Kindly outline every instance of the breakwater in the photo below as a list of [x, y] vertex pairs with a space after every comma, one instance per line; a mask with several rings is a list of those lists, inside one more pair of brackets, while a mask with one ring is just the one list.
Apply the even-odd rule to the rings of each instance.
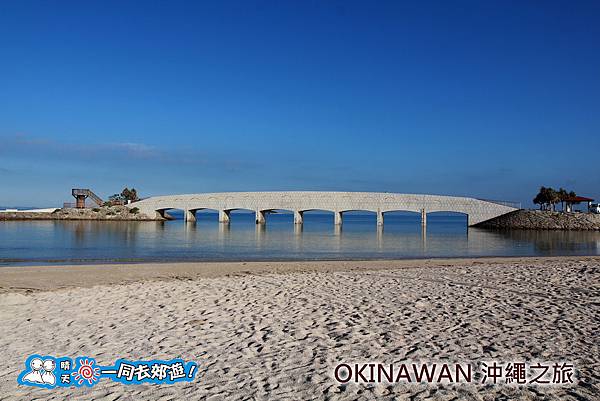
[[593, 230], [600, 231], [600, 215], [596, 214], [582, 213], [571, 213], [531, 210], [518, 210], [489, 220], [478, 224], [477, 227], [499, 229], [518, 229], [541, 230]]
[[5, 220], [99, 220], [122, 221], [138, 221], [157, 220], [148, 216], [135, 209], [130, 209], [124, 206], [104, 206], [97, 208], [87, 208], [83, 209], [69, 208], [58, 209], [53, 212], [29, 212], [25, 211], [13, 212], [0, 212], [0, 221]]

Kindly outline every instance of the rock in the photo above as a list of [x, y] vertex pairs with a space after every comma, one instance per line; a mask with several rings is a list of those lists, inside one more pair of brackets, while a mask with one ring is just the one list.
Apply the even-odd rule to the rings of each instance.
[[59, 209], [52, 213], [28, 212], [0, 212], [0, 220], [101, 220], [134, 221], [143, 221], [158, 220], [141, 213], [131, 213], [131, 210], [125, 206], [104, 206], [97, 208], [88, 208], [84, 209], [66, 208]]
[[476, 225], [476, 227], [499, 229], [520, 229], [543, 230], [596, 230], [600, 231], [600, 215], [587, 213], [572, 213], [532, 210], [519, 210], [483, 222]]

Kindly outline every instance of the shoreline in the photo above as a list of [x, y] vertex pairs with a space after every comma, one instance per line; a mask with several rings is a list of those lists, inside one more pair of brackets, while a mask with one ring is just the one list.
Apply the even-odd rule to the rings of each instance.
[[258, 258], [248, 259], [140, 259], [133, 258], [99, 259], [42, 259], [38, 260], [28, 259], [0, 259], [0, 269], [7, 267], [60, 267], [97, 266], [132, 265], [199, 264], [219, 264], [256, 263], [260, 264], [269, 263], [307, 263], [354, 262], [358, 263], [391, 262], [455, 260], [507, 259], [530, 258], [573, 258], [600, 257], [600, 254], [558, 254], [556, 255], [494, 255], [472, 256], [425, 256], [421, 257], [409, 256], [404, 258], [400, 257], [380, 258], [351, 258], [345, 259], [341, 258], [297, 259], [287, 259], [283, 258], [263, 259]]
[[161, 219], [152, 218], [134, 209], [138, 208], [129, 208], [125, 206], [101, 206], [94, 208], [57, 208], [52, 212], [26, 211], [28, 210], [14, 211], [0, 211], [0, 221], [85, 221], [165, 221]]
[[0, 266], [0, 293], [50, 291], [73, 288], [87, 288], [100, 285], [116, 285], [140, 282], [179, 280], [193, 280], [253, 274], [259, 275], [264, 274], [356, 272], [446, 267], [473, 267], [479, 265], [495, 265], [533, 263], [537, 264], [549, 262], [572, 262], [587, 261], [600, 263], [600, 255], [589, 255], [585, 256], [524, 256], [478, 257], [403, 259], [355, 260], [274, 261], [257, 261], [169, 262], [116, 263], [44, 265], [22, 265]]

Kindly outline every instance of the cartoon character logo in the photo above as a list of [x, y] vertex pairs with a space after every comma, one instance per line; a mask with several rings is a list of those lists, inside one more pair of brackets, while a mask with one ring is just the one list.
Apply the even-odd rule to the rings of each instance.
[[189, 382], [194, 380], [197, 372], [197, 364], [192, 361], [186, 362], [181, 359], [162, 360], [132, 361], [124, 359], [118, 359], [113, 365], [105, 366], [97, 365], [95, 359], [90, 357], [78, 357], [74, 360], [68, 357], [43, 356], [35, 354], [27, 358], [24, 369], [17, 378], [17, 382], [22, 385], [40, 387], [48, 389], [59, 387], [92, 387], [104, 378], [125, 384], [141, 384], [145, 383], [162, 384], [172, 384], [185, 381]]
[[25, 371], [20, 379], [22, 382], [26, 382], [43, 386], [54, 386], [56, 383], [56, 379], [53, 372], [56, 366], [54, 359], [48, 357], [44, 360], [39, 356], [35, 355], [29, 358], [29, 370]]
[[56, 379], [53, 373], [54, 370], [56, 366], [55, 361], [52, 359], [48, 359], [43, 362], [43, 366], [44, 372], [42, 375], [42, 379], [44, 383], [51, 385], [53, 385], [56, 383]]

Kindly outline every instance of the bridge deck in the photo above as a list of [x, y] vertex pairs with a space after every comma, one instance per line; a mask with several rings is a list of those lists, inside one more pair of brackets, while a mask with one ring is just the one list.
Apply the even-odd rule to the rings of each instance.
[[343, 213], [349, 211], [369, 211], [377, 213], [378, 224], [383, 224], [385, 212], [394, 211], [409, 211], [421, 213], [424, 225], [427, 213], [443, 211], [462, 213], [468, 215], [468, 224], [473, 225], [518, 209], [495, 201], [487, 201], [476, 198], [433, 195], [356, 192], [299, 192], [240, 192], [193, 194], [162, 196], [152, 197], [133, 203], [128, 207], [137, 207], [141, 212], [152, 216], [157, 213], [164, 216], [164, 211], [171, 209], [179, 209], [184, 211], [186, 220], [195, 220], [195, 211], [203, 209], [211, 209], [219, 211], [220, 221], [229, 222], [229, 214], [232, 210], [243, 209], [255, 211], [257, 223], [266, 223], [265, 212], [273, 210], [288, 210], [294, 212], [296, 223], [302, 223], [302, 213], [311, 210], [321, 210], [330, 211], [335, 214], [335, 224], [341, 224]]

